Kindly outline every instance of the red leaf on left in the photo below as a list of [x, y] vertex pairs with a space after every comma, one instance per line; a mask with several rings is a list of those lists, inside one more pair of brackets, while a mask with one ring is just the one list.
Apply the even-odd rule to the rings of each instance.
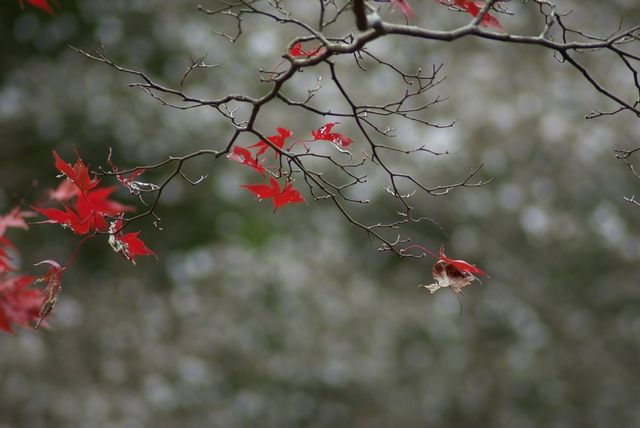
[[23, 218], [33, 215], [33, 213], [24, 211], [20, 211], [20, 207], [15, 207], [10, 213], [0, 217], [0, 237], [4, 235], [4, 233], [8, 227], [14, 227], [21, 228], [26, 230], [29, 228]]
[[46, 275], [34, 282], [49, 282], [42, 292], [42, 295], [45, 300], [39, 312], [40, 318], [35, 327], [36, 329], [42, 323], [44, 319], [51, 311], [54, 307], [56, 303], [62, 287], [62, 277], [65, 269], [56, 262], [52, 260], [45, 260], [36, 264], [36, 266], [45, 263], [51, 265]]
[[39, 311], [42, 304], [42, 299], [40, 290], [29, 288], [34, 281], [34, 277], [26, 275], [15, 275], [17, 276], [4, 277], [0, 283], [0, 331], [14, 333], [12, 324], [28, 328], [35, 324], [39, 318]]
[[31, 207], [36, 211], [44, 215], [49, 218], [49, 220], [37, 223], [50, 223], [59, 224], [65, 227], [71, 228], [76, 234], [82, 235], [89, 232], [89, 222], [85, 220], [81, 220], [75, 212], [65, 205], [63, 205], [66, 211], [67, 212], [52, 208], [45, 208], [43, 209]]

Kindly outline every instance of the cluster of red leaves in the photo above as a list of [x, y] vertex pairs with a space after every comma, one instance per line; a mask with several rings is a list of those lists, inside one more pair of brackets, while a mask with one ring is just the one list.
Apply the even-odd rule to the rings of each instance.
[[[449, 6], [454, 6], [469, 13], [474, 17], [478, 15], [484, 5], [484, 1], [458, 0], [434, 0], [437, 2]], [[400, 9], [405, 16], [406, 22], [408, 24], [410, 15], [416, 23], [415, 16], [407, 0], [374, 0], [378, 2], [390, 2], [391, 4], [390, 10]], [[479, 25], [483, 27], [495, 29], [503, 33], [507, 33], [506, 31], [495, 17], [489, 13], [486, 13], [482, 18]], [[502, 0], [499, 2], [505, 2], [510, 0]]]
[[39, 223], [48, 223], [59, 224], [72, 230], [79, 235], [84, 235], [95, 231], [106, 232], [109, 228], [107, 218], [114, 218], [121, 213], [132, 211], [133, 207], [124, 205], [108, 198], [117, 188], [113, 186], [98, 188], [99, 180], [90, 177], [89, 170], [76, 151], [77, 161], [73, 166], [64, 162], [54, 150], [55, 163], [56, 167], [67, 179], [62, 182], [55, 191], [50, 191], [48, 195], [50, 201], [62, 204], [64, 211], [54, 208], [43, 208], [31, 207], [36, 211], [50, 219]]
[[[266, 171], [270, 168], [263, 165], [266, 159], [265, 154], [269, 148], [274, 149], [274, 155], [277, 160], [281, 151], [285, 150], [285, 143], [288, 138], [294, 139], [293, 144], [286, 149], [290, 150], [297, 143], [303, 144], [318, 141], [328, 141], [341, 150], [346, 150], [352, 144], [353, 140], [345, 135], [331, 131], [338, 122], [326, 124], [317, 130], [311, 130], [312, 139], [304, 140], [293, 137], [293, 132], [285, 128], [277, 128], [278, 134], [266, 137], [266, 141], [260, 141], [248, 147], [234, 146], [231, 153], [226, 157], [233, 161], [250, 167], [264, 176]], [[274, 203], [274, 212], [279, 208], [290, 203], [307, 202], [297, 189], [293, 189], [293, 182], [288, 180], [283, 189], [274, 175], [270, 174], [269, 185], [260, 183], [239, 186], [247, 189], [256, 195], [258, 199], [272, 199]], [[257, 149], [254, 154], [250, 149]], [[277, 175], [282, 176], [279, 170]]]
[[40, 290], [29, 288], [34, 282], [35, 278], [20, 272], [14, 264], [10, 254], [18, 252], [5, 235], [7, 228], [16, 228], [29, 229], [24, 218], [30, 216], [31, 212], [20, 211], [17, 206], [8, 214], [0, 217], [0, 331], [14, 333], [12, 324], [24, 327], [30, 327], [41, 318], [39, 314], [43, 299]]
[[[45, 11], [51, 15], [55, 14], [54, 13], [53, 10], [49, 4], [48, 0], [26, 0], [26, 2], [36, 7]], [[55, 6], [60, 7], [59, 3], [55, 0], [52, 0], [52, 2]], [[23, 6], [23, 0], [19, 0], [20, 5]]]
[[433, 293], [440, 288], [449, 287], [456, 293], [462, 293], [462, 289], [470, 285], [472, 281], [477, 280], [474, 274], [482, 275], [488, 277], [483, 271], [465, 261], [451, 259], [445, 256], [444, 251], [444, 246], [441, 246], [439, 257], [438, 257], [430, 251], [420, 246], [414, 245], [401, 250], [403, 252], [413, 248], [419, 248], [432, 256], [438, 260], [432, 268], [432, 276], [436, 282], [433, 284], [420, 286], [428, 289]]
[[[117, 187], [99, 187], [100, 182], [95, 176], [91, 176], [88, 166], [84, 163], [76, 151], [77, 159], [73, 166], [63, 161], [54, 149], [55, 166], [65, 179], [56, 189], [47, 192], [46, 199], [42, 204], [60, 204], [65, 209], [31, 207], [37, 212], [48, 218], [35, 224], [49, 223], [57, 224], [70, 229], [76, 234], [93, 237], [101, 233], [109, 233], [109, 242], [114, 250], [133, 263], [135, 255], [156, 255], [137, 237], [138, 232], [121, 235], [122, 223], [121, 217], [124, 212], [132, 211], [133, 207], [122, 204], [109, 198]], [[62, 287], [62, 277], [71, 260], [64, 266], [53, 260], [44, 260], [36, 265], [47, 264], [51, 267], [45, 276], [35, 281], [48, 283], [42, 292], [43, 302], [39, 312], [40, 320], [35, 327], [52, 311]], [[130, 181], [142, 172], [137, 170], [126, 180], [121, 174], [117, 177], [127, 189]], [[116, 173], [118, 171], [108, 158], [108, 161]]]

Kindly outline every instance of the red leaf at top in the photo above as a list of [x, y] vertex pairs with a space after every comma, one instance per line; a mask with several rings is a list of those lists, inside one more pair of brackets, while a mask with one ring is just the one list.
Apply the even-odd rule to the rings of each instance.
[[[267, 137], [267, 140], [277, 147], [282, 150], [283, 149], [286, 138], [291, 137], [294, 133], [285, 128], [276, 128], [279, 134], [277, 135]], [[259, 148], [259, 149], [256, 155], [256, 158], [266, 151], [267, 149], [271, 147], [269, 144], [263, 141], [258, 141], [260, 142], [248, 147], [251, 148]], [[276, 159], [279, 154], [276, 150], [275, 155]]]
[[[44, 10], [51, 15], [53, 15], [54, 14], [53, 10], [49, 4], [48, 5], [48, 0], [26, 0], [27, 2], [28, 3], [40, 9]], [[59, 5], [57, 1], [53, 0], [52, 1], [52, 3], [59, 7]], [[22, 4], [23, 0], [19, 0], [20, 4]]]
[[62, 160], [54, 149], [53, 152], [56, 162], [55, 163], [56, 168], [77, 186], [83, 192], [94, 188], [99, 184], [99, 180], [90, 178], [88, 169], [85, 165], [76, 150], [77, 157], [78, 155], [77, 161], [73, 167]]
[[[453, 0], [453, 4], [466, 11], [474, 17], [476, 17], [480, 12], [485, 3], [483, 2], [467, 0]], [[493, 28], [503, 33], [507, 34], [506, 30], [502, 26], [496, 18], [487, 12], [480, 21], [479, 25], [482, 27]], [[434, 0], [440, 3], [451, 7], [452, 3], [446, 0]]]
[[380, 2], [390, 2], [391, 4], [389, 10], [392, 12], [397, 9], [400, 9], [405, 16], [406, 22], [408, 26], [409, 23], [409, 16], [413, 17], [414, 23], [417, 22], [414, 14], [410, 6], [406, 0], [374, 0]]
[[[477, 2], [466, 0], [455, 0], [455, 4], [461, 7], [471, 14], [474, 18], [478, 15], [484, 5], [484, 2]], [[498, 20], [487, 12], [480, 21], [479, 25], [483, 27], [493, 28], [503, 33], [507, 33], [505, 29], [501, 25]]]

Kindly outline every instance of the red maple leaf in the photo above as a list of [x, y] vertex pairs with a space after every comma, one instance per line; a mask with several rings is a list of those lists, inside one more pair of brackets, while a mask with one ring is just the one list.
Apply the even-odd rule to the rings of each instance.
[[0, 217], [0, 237], [2, 237], [8, 227], [21, 228], [27, 230], [28, 226], [24, 220], [25, 217], [30, 217], [33, 213], [26, 211], [20, 211], [20, 207], [15, 207], [10, 213]]
[[[267, 137], [267, 140], [277, 147], [282, 150], [283, 149], [286, 138], [290, 137], [294, 134], [291, 131], [285, 128], [276, 128], [279, 134], [277, 135]], [[256, 155], [256, 158], [266, 151], [267, 149], [271, 147], [269, 144], [263, 141], [258, 141], [260, 142], [248, 147], [251, 148], [259, 148], [259, 149]], [[275, 151], [275, 156], [277, 159], [279, 152]]]
[[302, 41], [293, 46], [290, 50], [290, 54], [295, 57], [311, 57], [319, 55], [325, 51], [325, 47], [316, 47], [307, 52], [302, 49]]
[[413, 17], [414, 23], [417, 22], [414, 14], [410, 6], [406, 0], [374, 0], [380, 2], [390, 2], [391, 4], [389, 10], [392, 12], [397, 9], [400, 9], [405, 16], [407, 26], [409, 23], [409, 16]]
[[0, 330], [10, 333], [14, 333], [12, 324], [28, 328], [39, 319], [39, 311], [42, 304], [41, 291], [29, 287], [34, 283], [34, 277], [26, 275], [16, 275], [9, 277], [3, 277], [0, 281]]
[[[27, 2], [28, 3], [40, 9], [44, 10], [51, 15], [54, 15], [53, 9], [51, 7], [48, 3], [48, 0], [26, 0]], [[56, 0], [52, 0], [52, 3], [58, 7], [60, 6], [58, 2]], [[20, 5], [22, 6], [23, 2], [23, 0], [19, 0]]]
[[[299, 42], [290, 49], [289, 54], [294, 57], [313, 57], [319, 55], [325, 51], [325, 47], [318, 47], [314, 48], [309, 51], [304, 51], [302, 48], [302, 42]], [[269, 78], [271, 78], [278, 69], [287, 59], [283, 59], [274, 69], [270, 74]]]
[[134, 232], [123, 235], [120, 232], [122, 228], [122, 219], [118, 219], [112, 223], [109, 230], [111, 234], [109, 238], [109, 243], [113, 249], [135, 265], [135, 255], [151, 255], [155, 256], [155, 253], [146, 246], [143, 241], [137, 237], [140, 232]]
[[489, 276], [473, 265], [470, 264], [465, 261], [461, 260], [455, 260], [447, 258], [444, 253], [444, 246], [441, 246], [440, 251], [440, 255], [439, 259], [444, 261], [456, 267], [464, 272], [479, 274], [487, 277]]
[[47, 273], [44, 277], [38, 279], [34, 282], [49, 282], [42, 292], [42, 295], [44, 302], [41, 307], [39, 313], [40, 318], [35, 327], [38, 328], [42, 323], [44, 319], [51, 311], [55, 305], [62, 288], [62, 278], [65, 268], [61, 267], [58, 263], [52, 260], [45, 260], [36, 264], [36, 266], [45, 263], [51, 265]]
[[31, 207], [36, 211], [44, 215], [50, 219], [35, 224], [50, 223], [59, 224], [65, 227], [69, 227], [77, 234], [82, 235], [88, 233], [90, 224], [89, 225], [88, 219], [81, 220], [75, 212], [65, 205], [63, 204], [66, 212], [53, 208], [41, 208]]
[[238, 163], [249, 166], [264, 176], [264, 167], [261, 162], [258, 162], [257, 158], [254, 158], [251, 153], [247, 148], [238, 146], [233, 146], [233, 152], [228, 155], [227, 158]]
[[[453, 0], [453, 3], [446, 0], [434, 0], [440, 3], [449, 6], [453, 4], [466, 11], [474, 17], [476, 17], [480, 12], [485, 3], [483, 2], [467, 0]], [[482, 27], [493, 28], [501, 32], [506, 34], [506, 31], [499, 22], [494, 16], [487, 12], [480, 21], [479, 25]]]
[[317, 130], [313, 130], [312, 133], [314, 140], [323, 140], [328, 141], [337, 146], [345, 148], [349, 147], [353, 141], [352, 139], [344, 135], [339, 133], [331, 132], [332, 128], [341, 122], [335, 122], [333, 123], [328, 123], [323, 126]]
[[293, 183], [289, 182], [285, 187], [283, 191], [273, 196], [274, 206], [274, 212], [280, 207], [285, 205], [289, 203], [307, 202], [297, 189], [293, 189]]
[[13, 271], [15, 270], [15, 266], [11, 263], [11, 259], [10, 255], [6, 252], [5, 247], [10, 248], [12, 250], [16, 250], [7, 238], [3, 236], [0, 236], [0, 274]]
[[293, 189], [293, 183], [289, 182], [282, 191], [278, 182], [273, 176], [270, 176], [270, 186], [265, 184], [258, 184], [242, 185], [238, 187], [246, 188], [256, 195], [260, 200], [263, 199], [272, 198], [274, 203], [274, 212], [280, 207], [289, 203], [306, 202], [306, 201], [296, 189]]
[[[136, 194], [136, 195], [140, 193], [140, 186], [150, 187], [148, 183], [140, 183], [134, 182], [134, 179], [141, 174], [147, 170], [144, 168], [136, 168], [127, 179], [123, 174], [117, 174], [118, 180], [128, 189], [131, 194]], [[107, 161], [109, 165], [112, 169], [114, 173], [119, 173], [118, 168], [112, 163], [111, 158], [112, 153], [110, 149]]]
[[420, 286], [428, 289], [433, 293], [440, 288], [445, 287], [450, 287], [455, 293], [462, 293], [462, 289], [471, 284], [471, 282], [478, 279], [473, 274], [479, 274], [488, 277], [483, 271], [463, 260], [455, 260], [447, 258], [444, 253], [444, 246], [441, 246], [439, 257], [425, 248], [417, 245], [413, 245], [401, 250], [402, 253], [411, 248], [419, 248], [432, 256], [438, 260], [432, 269], [432, 275], [436, 282], [433, 284]]
[[108, 198], [118, 188], [113, 186], [95, 189], [87, 192], [83, 195], [80, 195], [75, 202], [74, 207], [79, 216], [82, 221], [88, 223], [89, 229], [96, 229], [100, 231], [107, 231], [109, 226], [105, 217], [114, 217], [121, 213], [133, 211], [135, 208], [131, 206], [125, 205]]
[[63, 180], [60, 184], [55, 190], [49, 189], [46, 193], [46, 195], [49, 199], [59, 201], [68, 201], [74, 197], [78, 196], [81, 192], [75, 184], [69, 180]]
[[73, 167], [62, 160], [54, 149], [53, 152], [56, 162], [55, 163], [56, 168], [78, 187], [79, 190], [83, 192], [95, 188], [100, 181], [94, 178], [92, 180], [89, 176], [89, 171], [81, 159], [77, 151], [76, 150], [77, 160]]

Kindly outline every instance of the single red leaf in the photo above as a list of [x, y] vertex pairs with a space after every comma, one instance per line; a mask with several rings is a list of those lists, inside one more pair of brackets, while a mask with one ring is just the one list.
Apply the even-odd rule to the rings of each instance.
[[56, 161], [55, 164], [56, 168], [77, 186], [83, 192], [94, 188], [99, 184], [99, 180], [89, 178], [89, 170], [80, 157], [76, 150], [77, 160], [73, 167], [62, 160], [54, 149], [53, 152]]
[[53, 309], [56, 303], [62, 288], [62, 277], [65, 269], [56, 262], [52, 260], [45, 260], [36, 264], [36, 266], [45, 263], [51, 265], [46, 275], [41, 278], [36, 280], [35, 282], [49, 282], [42, 292], [44, 302], [41, 307], [39, 313], [40, 318], [35, 327], [38, 328], [42, 323], [44, 319]]
[[0, 281], [0, 330], [10, 333], [14, 332], [11, 324], [29, 328], [39, 319], [39, 311], [42, 304], [42, 299], [40, 290], [29, 288], [34, 281], [34, 277], [26, 275], [14, 275], [16, 276], [4, 277]]
[[471, 284], [471, 282], [478, 279], [472, 274], [476, 273], [488, 277], [485, 273], [478, 268], [462, 260], [453, 260], [445, 256], [444, 251], [444, 246], [441, 246], [439, 257], [427, 249], [417, 245], [412, 245], [401, 250], [402, 253], [412, 248], [419, 248], [432, 256], [438, 260], [432, 269], [432, 275], [436, 282], [433, 284], [419, 286], [429, 289], [432, 294], [440, 288], [449, 287], [456, 293], [462, 293], [462, 289]]
[[246, 188], [256, 195], [260, 199], [264, 199], [273, 197], [280, 194], [280, 188], [279, 184], [275, 178], [270, 175], [270, 182], [271, 186], [264, 184], [258, 184], [242, 185], [238, 187]]
[[51, 208], [39, 209], [41, 208], [31, 207], [36, 211], [44, 215], [50, 219], [46, 221], [38, 222], [36, 223], [50, 223], [59, 224], [65, 227], [69, 227], [77, 234], [82, 235], [88, 233], [89, 229], [89, 221], [82, 221], [75, 212], [65, 205], [63, 205], [66, 211], [66, 212], [57, 209]]
[[330, 137], [327, 136], [331, 133], [332, 128], [336, 125], [340, 123], [341, 122], [335, 122], [331, 123], [328, 123], [324, 125], [317, 130], [312, 130], [312, 135], [314, 138], [314, 140], [326, 140]]
[[47, 192], [47, 197], [52, 200], [61, 201], [68, 201], [82, 193], [78, 187], [74, 183], [69, 180], [63, 180], [60, 184], [55, 190], [49, 189]]
[[113, 192], [117, 190], [117, 186], [109, 186], [96, 189], [87, 192], [83, 195], [80, 195], [75, 202], [74, 207], [82, 221], [88, 223], [89, 229], [96, 229], [100, 231], [107, 231], [109, 226], [105, 217], [114, 217], [121, 213], [128, 212], [135, 210], [133, 206], [124, 205], [118, 202], [108, 198]]
[[444, 253], [444, 246], [441, 246], [440, 251], [440, 259], [452, 265], [465, 272], [473, 273], [482, 275], [487, 277], [489, 276], [473, 265], [470, 264], [465, 261], [461, 260], [455, 260], [447, 258]]
[[[285, 128], [276, 128], [279, 134], [277, 135], [267, 137], [267, 140], [277, 147], [282, 150], [284, 146], [286, 138], [291, 137], [294, 133]], [[259, 148], [259, 149], [256, 155], [256, 158], [266, 151], [267, 149], [271, 147], [269, 144], [263, 141], [258, 141], [260, 142], [248, 147], [251, 148]], [[275, 151], [275, 155], [276, 159], [279, 155], [279, 152]]]
[[227, 157], [227, 158], [240, 164], [249, 166], [264, 176], [265, 171], [262, 162], [258, 162], [258, 161], [247, 148], [239, 146], [234, 146], [232, 152]]
[[[434, 0], [440, 3], [449, 6], [453, 4], [464, 10], [471, 14], [475, 18], [480, 12], [485, 3], [483, 2], [467, 0], [453, 0], [453, 3], [446, 0]], [[480, 21], [479, 25], [482, 27], [493, 28], [503, 33], [507, 34], [506, 30], [502, 26], [499, 22], [494, 16], [487, 12]]]
[[[26, 0], [27, 2], [28, 3], [40, 9], [44, 10], [51, 15], [54, 15], [53, 9], [51, 7], [48, 3], [48, 0]], [[53, 4], [59, 7], [59, 3], [55, 0], [51, 0]], [[19, 1], [22, 6], [23, 1], [24, 0], [19, 0]]]
[[[127, 179], [123, 174], [117, 174], [118, 180], [128, 189], [131, 194], [136, 194], [136, 195], [140, 193], [140, 186], [144, 186], [149, 187], [149, 183], [135, 183], [134, 179], [147, 170], [144, 168], [136, 168]], [[112, 169], [114, 173], [119, 173], [118, 168], [112, 163], [111, 158], [112, 153], [111, 149], [110, 149], [107, 161], [109, 165]]]
[[413, 17], [414, 23], [417, 22], [414, 14], [410, 6], [406, 0], [374, 0], [380, 2], [390, 2], [391, 4], [389, 10], [392, 12], [396, 10], [396, 9], [400, 9], [405, 16], [407, 26], [409, 23], [409, 16]]
[[4, 235], [4, 233], [8, 227], [21, 228], [27, 230], [28, 226], [24, 220], [25, 217], [29, 217], [33, 215], [33, 213], [26, 211], [20, 211], [20, 207], [15, 207], [11, 212], [3, 216], [0, 216], [0, 237]]
[[122, 226], [122, 219], [119, 217], [116, 221], [112, 222], [108, 232], [110, 232], [109, 243], [113, 249], [135, 265], [135, 255], [151, 255], [155, 256], [155, 253], [146, 246], [143, 241], [137, 237], [140, 232], [134, 232], [123, 235], [121, 234]]
[[295, 57], [311, 57], [319, 55], [325, 51], [325, 47], [316, 47], [307, 52], [302, 49], [302, 42], [300, 42], [291, 47], [290, 54]]
[[353, 140], [345, 135], [339, 133], [331, 132], [332, 128], [341, 122], [336, 122], [332, 123], [328, 123], [323, 126], [317, 130], [313, 130], [311, 133], [315, 141], [320, 140], [328, 141], [337, 146], [347, 148], [352, 144]]
[[14, 332], [12, 328], [10, 320], [8, 316], [5, 312], [5, 308], [4, 306], [6, 305], [3, 300], [4, 299], [0, 299], [0, 330], [10, 333], [14, 333]]
[[307, 202], [298, 190], [292, 188], [294, 183], [290, 182], [290, 183], [286, 185], [284, 190], [273, 197], [274, 205], [274, 212], [280, 207], [290, 203]]
[[[466, 0], [455, 0], [456, 4], [460, 6], [468, 12], [474, 17], [478, 15], [484, 5], [484, 2], [477, 2]], [[493, 28], [503, 33], [507, 33], [505, 29], [501, 25], [497, 19], [488, 12], [487, 12], [480, 21], [479, 25], [483, 27]]]
[[121, 236], [118, 240], [126, 244], [126, 258], [132, 261], [133, 265], [135, 263], [134, 259], [135, 255], [151, 255], [155, 256], [155, 253], [147, 247], [142, 240], [137, 237], [140, 232], [133, 232]]
[[280, 207], [289, 203], [302, 202], [307, 202], [296, 189], [292, 189], [293, 183], [288, 183], [282, 191], [278, 182], [273, 176], [270, 176], [270, 186], [263, 184], [242, 185], [241, 187], [246, 188], [256, 195], [260, 199], [273, 198], [274, 206], [274, 212]]

